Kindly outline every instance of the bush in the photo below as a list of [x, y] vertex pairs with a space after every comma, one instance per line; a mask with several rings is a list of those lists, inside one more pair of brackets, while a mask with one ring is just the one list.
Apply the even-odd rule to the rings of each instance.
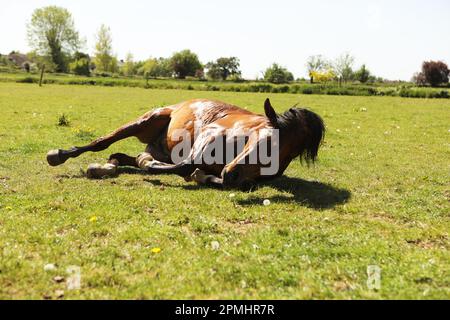
[[377, 95], [378, 93], [378, 92], [376, 88], [368, 88], [368, 94], [371, 95]]
[[440, 98], [450, 98], [449, 93], [448, 91], [444, 90], [443, 89], [440, 93]]
[[90, 63], [89, 59], [85, 58], [81, 58], [81, 59], [76, 60], [69, 64], [69, 67], [70, 71], [77, 75], [81, 75], [90, 76]]
[[237, 83], [241, 83], [245, 81], [241, 76], [240, 74], [231, 74], [227, 79], [230, 81]]
[[349, 91], [347, 89], [338, 87], [334, 87], [336, 88], [331, 88], [327, 90], [326, 89], [326, 94], [329, 95], [351, 95]]
[[265, 70], [264, 75], [264, 80], [265, 80], [271, 83], [277, 84], [281, 84], [290, 82], [294, 80], [293, 74], [290, 72], [285, 68], [275, 63], [270, 67]]
[[63, 114], [59, 116], [57, 125], [60, 126], [70, 126], [70, 122], [67, 116], [63, 113]]
[[268, 84], [254, 84], [252, 85], [247, 86], [248, 92], [272, 92], [272, 85]]
[[279, 92], [282, 93], [287, 93], [289, 90], [289, 86], [285, 85], [280, 87], [279, 88]]
[[208, 84], [206, 86], [206, 90], [209, 91], [220, 91], [220, 88], [216, 86]]
[[26, 78], [16, 80], [17, 83], [37, 83], [37, 79], [35, 79], [31, 77], [24, 77]]

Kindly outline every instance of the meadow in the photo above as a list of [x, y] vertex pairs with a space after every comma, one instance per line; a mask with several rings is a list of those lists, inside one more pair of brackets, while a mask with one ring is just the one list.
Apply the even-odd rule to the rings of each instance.
[[[448, 299], [450, 295], [450, 205], [450, 100], [391, 97], [362, 97], [182, 90], [163, 90], [122, 87], [22, 84], [3, 81], [0, 88], [0, 299], [112, 298], [137, 299], [386, 299]], [[283, 177], [248, 191], [213, 189], [186, 182], [178, 176], [148, 175], [125, 169], [118, 177], [99, 180], [88, 180], [83, 173], [89, 163], [103, 162], [114, 152], [137, 154], [145, 148], [135, 139], [124, 140], [101, 152], [85, 154], [58, 167], [49, 167], [44, 159], [48, 150], [84, 144], [155, 107], [171, 104], [192, 98], [209, 98], [221, 100], [262, 113], [264, 99], [269, 96], [276, 111], [281, 112], [297, 103], [323, 116], [328, 131], [317, 164], [309, 168], [294, 160]], [[68, 291], [65, 282], [69, 266], [78, 266], [81, 271], [81, 288]], [[367, 269], [372, 264], [381, 269], [381, 286], [375, 290], [367, 285]], [[69, 126], [57, 125], [63, 114]], [[53, 270], [43, 270], [47, 264], [54, 264]], [[271, 205], [262, 205], [267, 198]]]

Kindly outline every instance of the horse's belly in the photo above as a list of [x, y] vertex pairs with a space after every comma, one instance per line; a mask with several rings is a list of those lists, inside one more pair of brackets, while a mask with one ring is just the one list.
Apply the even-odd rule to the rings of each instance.
[[167, 127], [153, 142], [147, 145], [145, 152], [149, 153], [155, 160], [166, 163], [173, 163], [171, 159], [171, 152], [168, 147], [167, 144]]

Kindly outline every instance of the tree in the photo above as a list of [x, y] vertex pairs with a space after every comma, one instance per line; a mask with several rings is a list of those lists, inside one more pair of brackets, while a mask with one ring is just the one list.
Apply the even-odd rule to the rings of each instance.
[[81, 52], [76, 52], [73, 57], [74, 59], [69, 65], [69, 70], [75, 74], [89, 76], [90, 74], [90, 64], [91, 64], [89, 55]]
[[113, 60], [114, 58], [112, 50], [112, 37], [111, 33], [110, 28], [103, 24], [102, 24], [96, 35], [95, 56], [94, 60], [96, 65], [96, 70], [106, 72], [113, 72]]
[[31, 70], [31, 66], [29, 62], [27, 61], [28, 62], [24, 62], [22, 66], [23, 66], [24, 69], [28, 74]]
[[171, 77], [173, 72], [170, 65], [170, 60], [163, 58], [148, 58], [137, 71], [138, 75], [142, 75], [146, 78], [169, 77]]
[[[40, 70], [44, 64], [45, 66], [45, 70], [52, 70], [53, 63], [48, 56], [44, 56], [39, 54], [34, 50], [27, 53], [28, 60], [33, 62], [32, 67], [31, 69], [35, 68], [38, 70]], [[56, 69], [54, 68], [53, 68], [54, 71]]]
[[203, 69], [203, 67], [199, 60], [198, 56], [194, 53], [189, 50], [184, 50], [179, 52], [174, 53], [170, 60], [171, 67], [177, 78], [183, 79], [187, 76], [195, 76], [196, 72]]
[[240, 76], [242, 72], [238, 69], [240, 65], [238, 57], [222, 57], [213, 62], [209, 62], [206, 66], [207, 70], [208, 68], [207, 74], [209, 78], [216, 79], [220, 79], [225, 80], [232, 75], [236, 76]]
[[121, 69], [122, 73], [127, 76], [131, 76], [135, 74], [136, 71], [135, 67], [135, 63], [133, 59], [133, 55], [131, 53], [127, 53], [125, 61]]
[[64, 8], [53, 6], [48, 6], [43, 8], [37, 9], [33, 12], [31, 20], [27, 27], [27, 36], [30, 47], [34, 48], [38, 53], [49, 57], [54, 64], [56, 71], [61, 72], [66, 71], [66, 62], [64, 58], [82, 46], [82, 42], [75, 28], [73, 19], [69, 11]]
[[331, 68], [328, 68], [328, 69], [320, 71], [311, 71], [310, 74], [311, 78], [318, 82], [328, 82], [336, 78], [336, 74], [334, 72]]
[[264, 75], [264, 80], [276, 84], [287, 83], [294, 80], [293, 74], [290, 72], [285, 68], [275, 63], [273, 63], [270, 67], [265, 70]]
[[148, 58], [144, 63], [140, 69], [138, 70], [138, 74], [139, 74], [143, 75], [146, 79], [150, 78], [154, 78], [158, 77], [158, 60], [155, 58]]
[[310, 82], [312, 83], [314, 82], [314, 78], [312, 74], [313, 73], [321, 73], [330, 66], [327, 60], [321, 55], [315, 55], [309, 57], [306, 64], [309, 76], [310, 76]]
[[119, 61], [116, 56], [113, 56], [111, 60], [110, 69], [109, 71], [112, 73], [118, 73], [120, 68], [119, 67]]
[[371, 76], [371, 74], [369, 70], [367, 69], [365, 64], [363, 64], [359, 70], [354, 73], [354, 78], [359, 81], [359, 82], [364, 83], [368, 82]]
[[172, 77], [174, 72], [171, 65], [171, 60], [167, 58], [160, 57], [157, 61], [157, 76], [160, 77]]
[[416, 72], [413, 76], [413, 77], [411, 81], [417, 85], [420, 86], [425, 86], [427, 83], [427, 81], [423, 72]]
[[425, 61], [422, 65], [422, 71], [417, 78], [421, 79], [425, 79], [426, 83], [430, 83], [429, 84], [434, 87], [441, 84], [445, 84], [449, 82], [450, 71], [448, 67], [444, 62], [440, 61]]
[[339, 79], [339, 81], [343, 81], [346, 82], [352, 79], [353, 75], [353, 71], [352, 69], [354, 62], [354, 57], [352, 56], [348, 53], [344, 53], [335, 60], [334, 66], [335, 72], [337, 75]]

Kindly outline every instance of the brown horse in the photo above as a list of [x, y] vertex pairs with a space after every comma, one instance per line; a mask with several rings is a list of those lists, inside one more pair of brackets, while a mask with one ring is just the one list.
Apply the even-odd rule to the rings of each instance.
[[149, 173], [156, 174], [168, 173], [180, 175], [188, 181], [194, 180], [199, 183], [227, 187], [237, 187], [251, 182], [280, 176], [294, 158], [299, 157], [309, 162], [315, 160], [325, 132], [323, 121], [318, 115], [306, 109], [292, 108], [282, 114], [277, 114], [267, 98], [264, 105], [265, 115], [259, 115], [233, 105], [217, 101], [198, 99], [156, 109], [146, 113], [136, 120], [123, 126], [106, 136], [99, 138], [84, 147], [74, 147], [69, 150], [51, 150], [47, 155], [47, 161], [52, 166], [60, 165], [70, 158], [76, 157], [87, 151], [102, 151], [117, 141], [130, 137], [136, 137], [147, 146], [144, 153], [134, 157], [119, 153], [111, 155], [106, 165], [92, 164], [88, 167], [87, 177], [96, 178], [117, 174], [117, 166], [132, 166], [140, 168]]

